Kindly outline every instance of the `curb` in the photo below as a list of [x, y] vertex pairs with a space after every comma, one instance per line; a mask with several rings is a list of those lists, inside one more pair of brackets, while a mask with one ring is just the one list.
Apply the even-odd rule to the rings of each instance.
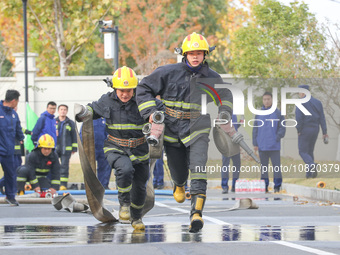
[[314, 200], [327, 201], [335, 203], [340, 203], [340, 191], [331, 190], [318, 188], [307, 187], [294, 184], [283, 183], [282, 185], [282, 189], [286, 190], [286, 192], [294, 195], [299, 196], [305, 197]]
[[[282, 185], [282, 189], [287, 191], [287, 193], [292, 195], [299, 196], [307, 198], [314, 200], [325, 201], [327, 201], [335, 203], [340, 203], [340, 191], [325, 189], [308, 187], [294, 184], [284, 183]], [[221, 187], [221, 180], [208, 180], [208, 189], [210, 188], [214, 188]], [[164, 184], [167, 187], [172, 187], [172, 182], [170, 181], [165, 181]], [[114, 189], [115, 189], [115, 183], [111, 182], [109, 186]], [[271, 188], [273, 185], [271, 182], [270, 184]], [[189, 186], [190, 185], [190, 181], [188, 181]]]

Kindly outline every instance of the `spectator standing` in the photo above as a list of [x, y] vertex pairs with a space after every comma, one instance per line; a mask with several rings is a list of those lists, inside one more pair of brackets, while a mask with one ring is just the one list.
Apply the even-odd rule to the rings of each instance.
[[[253, 142], [254, 150], [259, 152], [260, 159], [261, 163], [261, 179], [265, 181], [266, 192], [268, 192], [269, 181], [268, 170], [269, 159], [270, 159], [273, 167], [274, 177], [274, 192], [279, 192], [281, 188], [282, 180], [282, 175], [280, 165], [280, 153], [281, 145], [280, 140], [284, 137], [286, 130], [282, 123], [284, 116], [282, 116], [280, 111], [277, 108], [273, 113], [266, 115], [259, 115], [255, 116], [255, 120], [253, 130]], [[269, 110], [272, 106], [272, 94], [269, 92], [265, 92], [262, 98], [263, 105], [261, 109], [264, 110]], [[274, 120], [272, 121], [266, 121], [268, 120]]]
[[58, 107], [58, 117], [54, 120], [56, 120], [56, 127], [58, 136], [57, 137], [57, 142], [56, 151], [60, 160], [61, 164], [60, 169], [60, 190], [66, 190], [68, 182], [69, 174], [69, 163], [71, 156], [76, 152], [78, 147], [74, 121], [73, 121], [67, 117], [68, 110], [68, 106], [64, 104], [60, 104]]
[[6, 94], [5, 99], [0, 101], [0, 162], [2, 166], [4, 173], [4, 182], [6, 198], [6, 202], [13, 206], [18, 206], [19, 204], [15, 198], [15, 194], [17, 189], [16, 182], [17, 175], [16, 174], [16, 170], [14, 167], [14, 157], [15, 139], [16, 139], [23, 143], [24, 136], [22, 130], [20, 122], [18, 115], [14, 109], [17, 107], [19, 101], [20, 93], [15, 90], [7, 90]]
[[[317, 172], [316, 165], [314, 159], [314, 150], [316, 142], [321, 126], [324, 142], [328, 144], [328, 140], [327, 127], [323, 107], [322, 103], [317, 99], [313, 97], [307, 102], [302, 104], [312, 115], [304, 115], [300, 109], [296, 108], [295, 112], [297, 124], [296, 126], [298, 134], [298, 147], [300, 156], [308, 167], [306, 169], [306, 178], [316, 178]], [[310, 89], [309, 85], [299, 85], [299, 87], [309, 90]], [[299, 93], [299, 98], [304, 98], [306, 95], [303, 93]]]
[[163, 189], [164, 187], [164, 170], [163, 163], [164, 165], [163, 156], [163, 152], [161, 158], [157, 159], [157, 160], [155, 164], [154, 171], [153, 170], [154, 176], [153, 181], [154, 189]]
[[[229, 170], [232, 169], [232, 175], [233, 175], [231, 192], [235, 192], [235, 188], [236, 182], [239, 177], [241, 164], [241, 157], [240, 153], [237, 154], [231, 157], [226, 157], [222, 154], [222, 165], [221, 178], [222, 194], [227, 194], [229, 190], [229, 184], [228, 186], [229, 178]], [[237, 123], [237, 117], [236, 115], [232, 115], [232, 124], [235, 128], [236, 132], [237, 131], [240, 124], [235, 124], [233, 123]], [[233, 167], [230, 167], [230, 160], [234, 161], [233, 162]]]
[[108, 134], [106, 131], [106, 122], [104, 118], [99, 118], [94, 120], [93, 121], [94, 132], [95, 146], [95, 155], [97, 163], [97, 175], [99, 180], [105, 189], [109, 189], [109, 183], [112, 170], [112, 169], [105, 157], [104, 150], [103, 151], [104, 146], [104, 142], [107, 138]]
[[51, 135], [54, 141], [57, 141], [56, 126], [56, 122], [54, 118], [55, 117], [54, 115], [56, 111], [56, 103], [52, 101], [48, 102], [46, 111], [42, 113], [37, 122], [32, 132], [33, 133], [31, 137], [33, 143], [37, 144], [38, 140], [42, 135], [47, 134]]

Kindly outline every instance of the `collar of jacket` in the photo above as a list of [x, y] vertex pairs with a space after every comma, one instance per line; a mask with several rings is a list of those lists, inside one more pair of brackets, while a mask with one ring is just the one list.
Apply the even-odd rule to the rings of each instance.
[[52, 155], [53, 152], [54, 154], [55, 148], [52, 148], [52, 152], [47, 156], [44, 156], [41, 151], [41, 147], [36, 146], [32, 151], [33, 153], [33, 151], [37, 151], [39, 155], [43, 157], [48, 158]]
[[3, 107], [4, 111], [8, 112], [12, 112], [14, 110], [10, 107], [6, 106], [3, 105], [4, 100], [1, 100], [0, 102], [0, 106]]
[[[70, 119], [66, 116], [65, 120], [64, 121], [65, 123], [69, 121]], [[59, 115], [56, 119], [56, 121], [61, 122], [59, 118]]]
[[[271, 108], [272, 106], [271, 104], [271, 106], [267, 108], [263, 105], [262, 104], [261, 110], [267, 110]], [[277, 110], [276, 108], [274, 112]]]
[[[201, 68], [196, 72], [199, 74], [201, 74], [206, 77], [209, 75], [209, 66], [207, 62], [208, 61], [204, 61], [203, 65], [202, 63], [202, 68]], [[186, 58], [183, 57], [181, 62], [184, 69], [190, 72], [190, 73], [194, 73], [194, 72], [191, 68], [187, 66], [186, 62]]]
[[49, 113], [47, 112], [49, 111], [46, 111], [41, 114], [42, 115], [43, 115], [51, 119], [54, 119], [55, 116]]

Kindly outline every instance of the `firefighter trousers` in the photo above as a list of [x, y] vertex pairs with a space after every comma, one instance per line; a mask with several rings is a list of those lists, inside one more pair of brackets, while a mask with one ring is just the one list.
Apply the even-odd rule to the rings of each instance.
[[108, 160], [110, 163], [110, 156], [115, 158], [112, 165], [115, 170], [116, 182], [117, 187], [118, 191], [118, 197], [120, 205], [126, 204], [130, 204], [130, 208], [131, 214], [132, 219], [137, 219], [141, 218], [142, 214], [142, 210], [145, 202], [146, 194], [146, 185], [149, 175], [149, 162], [141, 163], [133, 165], [133, 164], [128, 155], [113, 153], [115, 155], [109, 155]]
[[192, 144], [186, 148], [181, 142], [179, 148], [165, 143], [165, 149], [167, 157], [170, 172], [173, 182], [178, 186], [184, 186], [188, 178], [190, 169], [191, 175], [190, 192], [192, 195], [199, 194], [206, 194], [207, 184], [207, 178], [206, 167], [208, 146], [209, 140], [208, 136], [202, 136]]
[[50, 188], [51, 188], [51, 183], [49, 179], [45, 176], [36, 176], [34, 170], [23, 165], [24, 166], [20, 166], [17, 170], [17, 182], [18, 192], [23, 191], [24, 191], [24, 187], [26, 182], [29, 182], [31, 185], [33, 190], [39, 186], [41, 190], [46, 190]]
[[69, 177], [69, 163], [71, 155], [72, 154], [65, 154], [63, 155], [59, 155], [60, 160], [61, 164], [60, 165], [60, 185], [65, 186], [67, 189], [67, 185]]

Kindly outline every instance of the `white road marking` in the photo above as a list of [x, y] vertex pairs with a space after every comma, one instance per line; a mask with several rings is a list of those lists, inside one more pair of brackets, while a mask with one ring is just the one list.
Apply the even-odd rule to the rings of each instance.
[[[270, 241], [270, 242], [278, 244], [292, 248], [308, 252], [315, 254], [322, 255], [337, 255], [334, 253], [332, 253], [313, 248], [308, 247], [297, 244], [284, 241]], [[155, 201], [155, 205], [166, 208], [176, 211], [184, 213], [190, 213], [189, 210], [182, 209], [180, 208], [172, 207], [162, 203], [158, 202]], [[233, 225], [233, 224], [226, 222], [220, 220], [212, 217], [207, 216], [203, 216], [203, 219], [214, 223], [218, 225]]]
[[[218, 225], [233, 225], [233, 224], [226, 222], [220, 220], [212, 217], [206, 216], [203, 215], [203, 219], [214, 223]], [[158, 202], [155, 201], [155, 205], [160, 206], [158, 207], [163, 207], [168, 208], [172, 210], [181, 212], [190, 214], [190, 211], [188, 210], [183, 209], [169, 206], [165, 204]]]
[[317, 249], [304, 246], [297, 244], [284, 241], [270, 241], [270, 242], [278, 244], [292, 248], [293, 248], [304, 251], [309, 252], [314, 254], [323, 255], [337, 255], [334, 253], [332, 253], [324, 251]]

